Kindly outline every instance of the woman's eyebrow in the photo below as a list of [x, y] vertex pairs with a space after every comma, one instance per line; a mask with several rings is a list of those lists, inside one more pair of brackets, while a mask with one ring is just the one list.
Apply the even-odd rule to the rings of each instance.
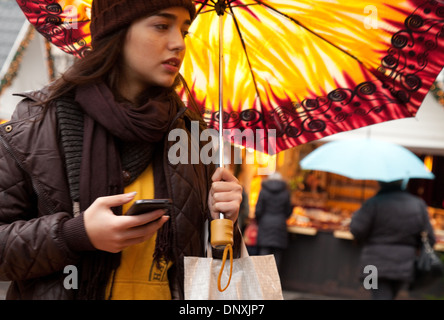
[[[177, 20], [177, 16], [173, 14], [161, 12], [157, 13], [156, 12], [155, 16], [163, 17], [173, 21]], [[192, 20], [188, 19], [183, 23], [186, 25], [191, 25], [191, 21]]]

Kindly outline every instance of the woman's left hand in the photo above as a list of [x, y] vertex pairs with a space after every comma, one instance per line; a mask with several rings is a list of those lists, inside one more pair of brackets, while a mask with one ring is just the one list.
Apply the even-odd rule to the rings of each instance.
[[230, 219], [234, 222], [237, 220], [242, 199], [242, 191], [243, 189], [238, 180], [227, 168], [218, 167], [212, 177], [212, 186], [209, 195], [208, 203], [211, 213], [213, 219], [220, 219], [220, 213], [223, 213], [226, 219]]

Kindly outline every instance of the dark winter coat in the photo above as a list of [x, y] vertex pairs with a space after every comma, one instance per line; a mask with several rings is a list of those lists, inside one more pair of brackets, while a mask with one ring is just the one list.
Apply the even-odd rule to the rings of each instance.
[[[68, 238], [72, 238], [74, 232], [80, 232], [78, 237], [86, 235], [79, 230], [66, 230], [67, 222], [74, 220], [73, 205], [70, 195], [67, 175], [59, 140], [55, 108], [51, 108], [42, 118], [42, 109], [31, 105], [37, 101], [43, 101], [46, 97], [46, 93], [39, 91], [25, 94], [25, 98], [18, 106], [10, 122], [0, 126], [0, 281], [13, 281], [7, 299], [72, 299], [74, 291], [65, 289], [63, 283], [66, 276], [63, 272], [66, 265], [76, 265], [83, 253], [70, 245]], [[170, 278], [173, 293], [179, 298], [183, 298], [183, 256], [203, 256], [206, 239], [203, 239], [204, 229], [204, 222], [209, 216], [207, 201], [211, 181], [212, 167], [199, 164], [182, 164], [172, 165], [167, 158], [168, 150], [175, 142], [165, 141], [164, 150], [164, 167], [167, 187], [174, 204], [173, 214], [175, 223], [174, 246], [174, 277]], [[171, 127], [183, 129], [190, 134], [190, 121], [197, 119], [184, 107]], [[236, 234], [234, 241], [238, 243], [240, 235]]]
[[256, 206], [255, 214], [258, 224], [257, 245], [260, 247], [271, 247], [285, 249], [288, 244], [288, 237], [286, 220], [288, 219], [292, 212], [291, 197], [285, 181], [276, 179], [268, 179], [262, 182], [261, 189]]
[[412, 280], [414, 272], [414, 260], [420, 244], [420, 232], [424, 229], [428, 231], [430, 241], [432, 245], [436, 242], [429, 219], [426, 203], [421, 199], [405, 191], [397, 190], [381, 190], [378, 194], [366, 201], [359, 210], [353, 214], [350, 226], [350, 231], [358, 242], [362, 244], [361, 261], [361, 277], [366, 277], [362, 270], [367, 264], [376, 266], [379, 278], [393, 279], [407, 281]]

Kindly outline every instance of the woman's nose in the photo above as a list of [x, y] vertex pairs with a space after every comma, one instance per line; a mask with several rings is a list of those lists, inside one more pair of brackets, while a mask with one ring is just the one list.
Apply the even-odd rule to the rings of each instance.
[[176, 32], [175, 30], [171, 36], [170, 45], [170, 49], [173, 51], [180, 51], [178, 52], [185, 50], [186, 46], [184, 36], [182, 31], [181, 30], [177, 30]]

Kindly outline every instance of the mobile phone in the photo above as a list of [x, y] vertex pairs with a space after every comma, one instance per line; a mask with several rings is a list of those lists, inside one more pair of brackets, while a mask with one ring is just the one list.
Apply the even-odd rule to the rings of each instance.
[[138, 200], [134, 202], [132, 206], [130, 207], [126, 213], [126, 215], [137, 215], [160, 209], [169, 209], [172, 204], [172, 203], [171, 199], [141, 199], [143, 200]]

